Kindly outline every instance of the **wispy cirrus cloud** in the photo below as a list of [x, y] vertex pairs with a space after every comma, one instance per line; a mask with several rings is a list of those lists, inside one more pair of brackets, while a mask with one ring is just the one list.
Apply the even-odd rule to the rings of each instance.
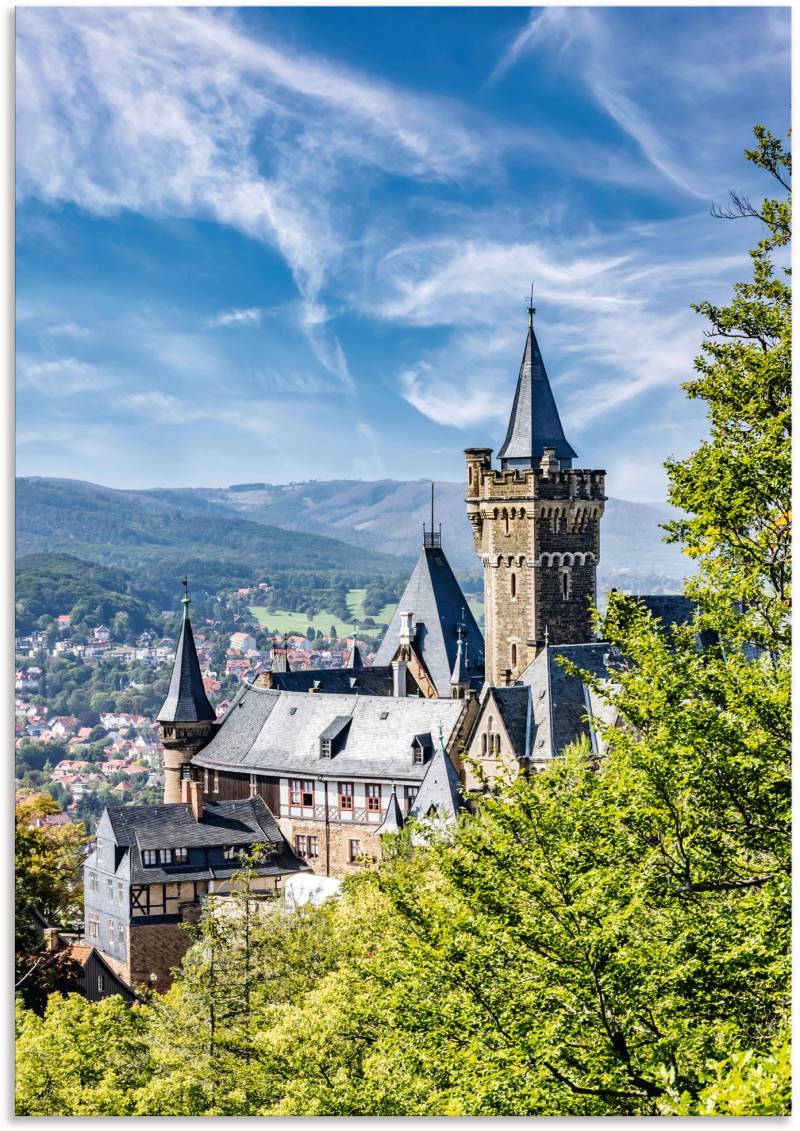
[[257, 308], [248, 308], [244, 309], [234, 309], [227, 311], [223, 311], [207, 321], [207, 326], [211, 328], [239, 325], [258, 325], [261, 321], [261, 310]]
[[22, 355], [17, 360], [17, 379], [21, 387], [35, 387], [39, 393], [47, 397], [67, 397], [79, 394], [109, 390], [120, 383], [120, 378], [105, 371], [90, 363], [71, 357], [42, 360]]

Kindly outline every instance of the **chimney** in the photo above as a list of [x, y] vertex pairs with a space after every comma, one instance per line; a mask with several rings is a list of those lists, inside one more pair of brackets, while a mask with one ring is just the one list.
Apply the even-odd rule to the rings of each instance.
[[414, 634], [412, 630], [412, 622], [413, 612], [409, 611], [401, 611], [400, 616], [400, 627], [399, 638], [401, 646], [409, 646]]
[[181, 803], [189, 803], [190, 799], [189, 792], [190, 780], [187, 778], [182, 778], [180, 783], [181, 787], [181, 798], [180, 796]]
[[393, 677], [393, 693], [394, 697], [406, 697], [407, 693], [406, 684], [407, 662], [400, 660], [396, 661], [392, 661]]
[[204, 799], [203, 786], [202, 782], [188, 782], [189, 790], [189, 800], [195, 820], [198, 822], [202, 821], [203, 815], [203, 805]]
[[46, 952], [53, 953], [59, 949], [60, 943], [59, 933], [57, 929], [52, 927], [44, 928], [43, 935], [43, 940], [45, 944]]

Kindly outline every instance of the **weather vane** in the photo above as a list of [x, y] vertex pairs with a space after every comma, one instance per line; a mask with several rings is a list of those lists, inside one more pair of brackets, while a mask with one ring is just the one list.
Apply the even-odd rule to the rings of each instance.
[[190, 603], [190, 599], [188, 593], [188, 577], [184, 576], [181, 581], [181, 583], [184, 588], [184, 594], [180, 601], [184, 607], [184, 617], [188, 617], [188, 607]]
[[533, 317], [536, 311], [533, 302], [533, 282], [531, 285], [531, 291], [527, 309], [528, 309], [528, 314], [529, 328], [533, 329], [532, 328], [533, 324]]

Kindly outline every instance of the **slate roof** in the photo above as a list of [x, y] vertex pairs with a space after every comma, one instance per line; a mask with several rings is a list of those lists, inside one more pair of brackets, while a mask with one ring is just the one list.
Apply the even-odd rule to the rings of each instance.
[[205, 693], [190, 620], [184, 616], [167, 696], [157, 716], [158, 722], [212, 721], [216, 718], [216, 714]]
[[426, 668], [440, 697], [449, 697], [451, 693], [450, 679], [456, 657], [458, 624], [463, 621], [468, 669], [471, 680], [478, 688], [483, 684], [484, 661], [484, 639], [442, 548], [423, 546], [418, 560], [375, 657], [375, 666], [390, 665], [399, 647], [401, 612], [412, 612], [416, 633], [413, 642], [414, 649]]
[[497, 456], [502, 460], [524, 460], [529, 465], [539, 463], [546, 447], [554, 448], [557, 459], [570, 461], [578, 455], [566, 439], [535, 333], [530, 325], [521, 364], [507, 434]]
[[402, 830], [404, 819], [398, 801], [395, 790], [393, 790], [389, 801], [384, 819], [377, 831], [378, 835], [393, 835], [398, 833]]
[[587, 688], [580, 678], [567, 673], [558, 660], [563, 657], [598, 678], [614, 680], [613, 658], [608, 643], [594, 642], [582, 644], [550, 646], [544, 649], [522, 674], [520, 682], [530, 687], [532, 706], [532, 737], [529, 756], [536, 761], [549, 759], [559, 755], [567, 745], [591, 732], [585, 716], [595, 714]]
[[205, 800], [202, 821], [197, 821], [188, 802], [151, 806], [130, 806], [108, 807], [107, 811], [117, 846], [130, 852], [130, 878], [132, 883], [145, 883], [216, 878], [236, 872], [240, 866], [236, 859], [205, 869], [185, 865], [143, 866], [141, 852], [146, 848], [215, 848], [223, 846], [246, 847], [257, 843], [274, 844], [279, 850], [256, 867], [260, 875], [301, 871], [306, 867], [295, 855], [286, 841], [269, 809], [259, 796], [243, 800], [216, 802]]
[[[465, 706], [462, 700], [410, 697], [386, 699], [375, 696], [297, 693], [247, 686], [241, 689], [208, 745], [194, 757], [193, 764], [201, 767], [267, 773], [278, 776], [306, 774], [335, 778], [344, 777], [364, 780], [393, 778], [411, 783], [421, 779], [427, 767], [412, 764], [412, 742], [415, 736], [443, 727], [446, 743], [456, 729]], [[332, 759], [320, 758], [320, 736], [334, 720], [348, 715], [353, 718], [340, 749]]]
[[[362, 694], [371, 695], [391, 696], [393, 691], [393, 674], [391, 665], [335, 669], [302, 670], [282, 672], [271, 672], [271, 687], [289, 691], [308, 691], [318, 683], [320, 692], [335, 693], [351, 693], [356, 689]], [[357, 680], [356, 688], [350, 683], [353, 679]]]
[[424, 821], [433, 809], [438, 819], [447, 821], [455, 818], [464, 805], [460, 790], [461, 784], [457, 773], [441, 742], [429, 764], [418, 793], [409, 811], [409, 817]]
[[526, 738], [528, 722], [533, 716], [533, 712], [529, 708], [531, 697], [530, 687], [526, 685], [520, 686], [492, 687], [492, 695], [501, 717], [516, 757], [521, 758], [526, 755]]
[[350, 655], [348, 665], [351, 669], [358, 669], [364, 667], [363, 659], [357, 644], [355, 642], [350, 652]]

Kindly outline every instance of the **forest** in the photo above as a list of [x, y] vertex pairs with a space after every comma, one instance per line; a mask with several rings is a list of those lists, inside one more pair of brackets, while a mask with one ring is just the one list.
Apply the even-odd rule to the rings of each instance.
[[[226, 918], [211, 901], [172, 988], [131, 1007], [112, 997], [94, 1006], [75, 994], [17, 997], [17, 1112], [21, 1115], [302, 1115], [309, 1116], [788, 1115], [790, 1108], [790, 410], [791, 306], [785, 251], [790, 239], [789, 157], [780, 140], [759, 126], [747, 158], [771, 177], [775, 195], [756, 205], [734, 196], [717, 221], [759, 225], [761, 237], [751, 253], [752, 277], [736, 285], [727, 305], [697, 304], [707, 335], [684, 391], [705, 404], [709, 434], [687, 459], [668, 463], [670, 500], [684, 515], [666, 533], [698, 566], [685, 591], [697, 605], [696, 622], [666, 633], [635, 598], [614, 594], [597, 629], [621, 657], [617, 685], [605, 688], [625, 723], [608, 732], [608, 753], [599, 759], [587, 744], [575, 746], [541, 773], [509, 779], [498, 792], [479, 796], [450, 833], [413, 840], [410, 827], [386, 843], [383, 862], [346, 881], [342, 895], [319, 907], [287, 912], [279, 902], [258, 906], [247, 893], [248, 861], [242, 861], [242, 888]], [[28, 841], [18, 851], [18, 915], [35, 902], [75, 898], [66, 880], [76, 845], [45, 845]]]

